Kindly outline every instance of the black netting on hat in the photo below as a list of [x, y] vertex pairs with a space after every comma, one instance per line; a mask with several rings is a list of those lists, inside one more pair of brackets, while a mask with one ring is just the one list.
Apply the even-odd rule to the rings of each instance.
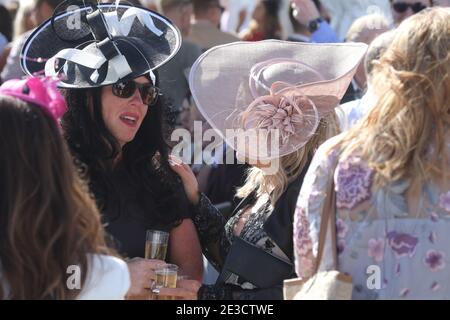
[[[46, 62], [64, 49], [71, 49], [76, 48], [99, 56], [103, 56], [98, 47], [98, 42], [110, 38], [118, 50], [126, 59], [132, 72], [121, 78], [135, 78], [159, 67], [169, 60], [178, 50], [181, 44], [181, 36], [177, 28], [166, 18], [156, 13], [146, 9], [132, 7], [127, 5], [101, 4], [98, 8], [105, 14], [109, 13], [116, 14], [120, 24], [125, 13], [130, 9], [146, 18], [150, 18], [157, 30], [162, 31], [161, 35], [157, 34], [145, 25], [137, 17], [133, 20], [130, 28], [123, 28], [128, 32], [124, 35], [121, 28], [112, 28], [108, 19], [106, 33], [98, 32], [97, 28], [93, 28], [92, 24], [87, 15], [95, 11], [97, 7], [83, 7], [78, 10], [66, 11], [59, 9], [53, 17], [45, 22], [34, 31], [25, 44], [22, 50], [21, 66], [27, 74], [43, 74]], [[65, 60], [66, 64], [64, 68], [60, 68], [62, 81], [61, 86], [80, 87], [87, 87], [111, 84], [111, 81], [102, 82], [107, 76], [101, 72], [108, 69], [108, 63], [96, 70], [101, 74], [93, 82], [90, 78], [94, 70], [90, 70], [84, 66]], [[101, 36], [100, 40], [98, 35], [109, 34], [109, 36]], [[59, 67], [61, 67], [61, 61], [58, 61]]]

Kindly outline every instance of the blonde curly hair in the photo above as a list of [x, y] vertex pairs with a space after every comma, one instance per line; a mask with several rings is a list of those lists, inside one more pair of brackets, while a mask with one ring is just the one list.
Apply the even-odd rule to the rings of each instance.
[[376, 172], [375, 184], [382, 185], [387, 181], [411, 178], [416, 183], [429, 179], [448, 180], [448, 159], [445, 137], [450, 121], [450, 8], [432, 8], [410, 17], [401, 24], [396, 32], [393, 42], [374, 67], [373, 86], [378, 97], [376, 105], [361, 122], [349, 131], [340, 142], [343, 146], [343, 158], [347, 157], [356, 151], [363, 157]]
[[257, 199], [265, 194], [270, 196], [270, 201], [273, 206], [281, 196], [291, 182], [297, 178], [305, 168], [308, 162], [312, 157], [316, 150], [323, 142], [339, 133], [339, 129], [337, 119], [335, 112], [331, 112], [321, 119], [318, 127], [315, 133], [303, 147], [290, 154], [284, 156], [279, 159], [278, 171], [274, 174], [268, 174], [261, 168], [255, 166], [248, 170], [246, 181], [244, 185], [237, 190], [237, 197], [244, 198], [256, 190]]

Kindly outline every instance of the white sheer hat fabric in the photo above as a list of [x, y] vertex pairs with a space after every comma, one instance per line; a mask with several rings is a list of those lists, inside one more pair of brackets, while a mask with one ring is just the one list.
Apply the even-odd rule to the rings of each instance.
[[[226, 142], [242, 156], [252, 159], [274, 159], [291, 153], [304, 146], [316, 131], [321, 118], [336, 107], [346, 91], [367, 49], [367, 45], [360, 43], [336, 44], [322, 44], [300, 43], [272, 40], [256, 42], [238, 42], [212, 48], [201, 56], [192, 67], [189, 80], [192, 93], [199, 110], [212, 127], [224, 138]], [[248, 140], [256, 135], [258, 140]]]

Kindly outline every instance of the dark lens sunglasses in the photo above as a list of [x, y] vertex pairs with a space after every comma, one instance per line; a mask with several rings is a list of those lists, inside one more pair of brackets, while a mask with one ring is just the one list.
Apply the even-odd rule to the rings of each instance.
[[404, 13], [409, 8], [411, 8], [414, 13], [417, 13], [427, 8], [428, 7], [419, 2], [417, 2], [413, 4], [411, 4], [403, 2], [396, 2], [394, 3], [393, 4], [393, 8], [396, 12], [400, 13]]
[[117, 84], [112, 85], [112, 91], [114, 95], [120, 98], [128, 98], [132, 97], [137, 89], [138, 89], [142, 100], [144, 104], [151, 106], [157, 102], [159, 94], [159, 88], [156, 87], [149, 83], [145, 84], [141, 84], [131, 80], [126, 81], [115, 83]]

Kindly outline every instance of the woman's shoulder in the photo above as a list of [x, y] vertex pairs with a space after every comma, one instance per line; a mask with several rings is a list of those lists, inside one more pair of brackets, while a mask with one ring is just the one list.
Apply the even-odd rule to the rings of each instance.
[[340, 143], [346, 135], [346, 131], [335, 136], [330, 138], [320, 145], [316, 152], [314, 156], [316, 158], [318, 157], [323, 158], [321, 157], [330, 158], [333, 154], [337, 154], [336, 155], [340, 152], [342, 148], [342, 144]]
[[305, 177], [310, 167], [314, 168], [319, 166], [323, 167], [323, 166], [327, 167], [328, 165], [332, 163], [335, 158], [340, 152], [340, 146], [339, 142], [342, 138], [342, 134], [337, 136], [333, 137], [321, 144], [313, 156], [313, 158], [309, 161], [307, 163], [300, 173], [297, 178], [290, 182], [282, 196], [283, 202], [292, 198], [296, 200], [299, 193], [304, 183]]
[[94, 254], [88, 256], [89, 268], [88, 275], [85, 282], [84, 287], [77, 299], [82, 300], [120, 300], [125, 298], [130, 286], [130, 276], [127, 264], [124, 260], [111, 256]]
[[307, 184], [311, 184], [313, 182], [309, 180], [313, 178], [318, 178], [324, 176], [328, 177], [331, 173], [330, 172], [336, 165], [337, 161], [341, 162], [340, 156], [342, 151], [342, 146], [341, 142], [345, 134], [346, 133], [342, 133], [327, 140], [322, 144], [318, 148], [314, 154], [306, 174], [304, 180]]

